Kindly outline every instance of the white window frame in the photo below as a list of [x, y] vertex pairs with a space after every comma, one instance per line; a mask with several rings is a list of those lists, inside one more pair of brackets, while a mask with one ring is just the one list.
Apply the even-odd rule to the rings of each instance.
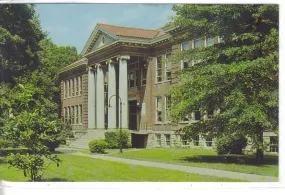
[[74, 90], [73, 86], [74, 88], [73, 79], [70, 79], [70, 85], [69, 83], [70, 89], [70, 97], [73, 97], [74, 95]]
[[80, 75], [78, 78], [78, 89], [79, 93], [78, 91], [79, 97], [82, 93], [82, 85], [81, 84], [82, 80]]
[[[165, 134], [165, 140], [166, 146], [171, 146], [171, 134]], [[169, 136], [169, 140], [167, 139]]]
[[[163, 99], [162, 96], [157, 96], [156, 99], [156, 123], [163, 123], [163, 108], [158, 108], [159, 104], [158, 103], [159, 97], [161, 100], [161, 105], [163, 105], [163, 101], [162, 103]], [[158, 112], [161, 112], [161, 121], [158, 121]]]
[[69, 105], [67, 108], [67, 120], [69, 125], [71, 125], [71, 115], [70, 117], [71, 109]]
[[[200, 136], [199, 135], [195, 138], [199, 138], [197, 139], [192, 138], [194, 139], [192, 139], [193, 143], [194, 146], [200, 146]], [[196, 144], [197, 144], [198, 145], [196, 145]]]
[[[213, 137], [206, 137], [205, 140], [205, 146], [211, 148], [213, 147]], [[210, 141], [206, 140], [208, 139], [212, 139]], [[210, 146], [208, 146], [208, 143], [210, 143]]]
[[75, 105], [74, 108], [74, 123], [75, 125], [79, 124], [78, 120], [78, 116], [77, 112], [78, 108], [78, 105]]
[[[163, 80], [163, 76], [162, 78], [163, 72], [162, 57], [163, 56], [160, 56], [156, 57], [156, 83], [161, 83]], [[159, 72], [158, 65], [158, 58], [161, 58], [161, 69], [160, 67], [161, 72], [160, 77], [160, 81], [158, 81], [158, 77], [159, 79], [158, 74], [158, 70]]]
[[67, 98], [70, 98], [71, 91], [69, 90], [71, 90], [70, 87], [70, 80], [65, 81], [67, 82]]
[[156, 138], [156, 145], [161, 147], [162, 146], [161, 141], [161, 134], [155, 134]]
[[[165, 77], [165, 81], [171, 81], [172, 69], [172, 64], [170, 60], [170, 64], [171, 63], [170, 67], [171, 67], [169, 71], [167, 67], [168, 60], [166, 59], [168, 59], [167, 56], [168, 54], [170, 56], [169, 59], [171, 56], [171, 53], [167, 53], [166, 55], [165, 53], [165, 71], [164, 69]], [[167, 73], [170, 72], [170, 77], [168, 80], [167, 76]]]
[[170, 98], [170, 104], [171, 104], [171, 96], [164, 96], [165, 100], [164, 103], [165, 101], [165, 122], [169, 122], [172, 120], [169, 120], [167, 116], [170, 109], [169, 108], [171, 105], [168, 105], [167, 102], [168, 98]]
[[77, 77], [75, 77], [74, 80], [74, 96], [78, 96], [79, 95], [78, 90], [78, 84]]
[[[277, 136], [270, 136], [269, 140], [270, 138], [269, 147], [269, 151], [272, 152], [278, 152], [278, 141]], [[275, 144], [271, 143], [271, 137], [276, 137], [277, 141], [277, 144]]]
[[[216, 37], [205, 37], [205, 46], [207, 47], [211, 46], [215, 44], [215, 38]], [[212, 38], [214, 41], [214, 43], [212, 45], [208, 45], [208, 39], [209, 39]]]
[[82, 108], [83, 110], [82, 105], [81, 103], [78, 107], [78, 116], [79, 114], [78, 119], [79, 125], [82, 125]]
[[188, 43], [188, 49], [184, 49], [187, 50], [189, 50], [191, 48], [190, 45], [190, 40], [186, 41], [185, 41], [181, 43], [181, 51], [184, 51], [183, 46], [184, 43]]
[[74, 125], [74, 121], [75, 123], [74, 119], [75, 120], [74, 116], [75, 118], [74, 113], [74, 106], [71, 106], [71, 124]]

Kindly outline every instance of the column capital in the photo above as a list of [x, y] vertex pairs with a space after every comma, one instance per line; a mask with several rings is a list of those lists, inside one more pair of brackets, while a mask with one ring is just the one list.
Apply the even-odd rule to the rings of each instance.
[[106, 65], [112, 64], [113, 65], [117, 63], [117, 62], [111, 59], [109, 59], [106, 61]]
[[118, 57], [117, 56], [117, 60], [130, 60], [130, 56], [126, 55], [122, 55]]

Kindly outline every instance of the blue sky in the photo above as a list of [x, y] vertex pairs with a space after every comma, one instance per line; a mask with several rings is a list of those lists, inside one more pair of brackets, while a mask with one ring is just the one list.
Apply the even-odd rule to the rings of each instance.
[[102, 23], [134, 27], [155, 29], [163, 26], [166, 22], [170, 21], [169, 16], [175, 15], [175, 12], [171, 10], [172, 5], [168, 4], [154, 4], [150, 5], [146, 4], [38, 4], [35, 8], [39, 16], [43, 30], [49, 32], [49, 36], [55, 44], [65, 46], [69, 45], [74, 46], [77, 48], [78, 53], [80, 53], [85, 43], [89, 37], [97, 22]]

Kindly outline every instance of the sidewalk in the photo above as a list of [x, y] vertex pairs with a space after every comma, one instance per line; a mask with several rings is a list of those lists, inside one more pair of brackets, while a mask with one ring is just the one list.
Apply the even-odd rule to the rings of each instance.
[[71, 153], [75, 155], [88, 156], [93, 158], [98, 159], [113, 161], [120, 162], [128, 164], [145, 166], [150, 167], [154, 167], [166, 169], [171, 170], [184, 171], [182, 172], [194, 173], [202, 175], [207, 175], [211, 176], [227, 178], [245, 180], [251, 182], [278, 182], [278, 178], [276, 177], [268, 176], [264, 176], [260, 175], [235, 172], [221, 170], [204, 168], [188, 166], [175, 164], [171, 164], [156, 162], [147, 161], [131, 159], [121, 158], [102, 155], [86, 154], [77, 151], [72, 149], [66, 150], [65, 152], [64, 148], [61, 152], [66, 153]]
[[221, 177], [235, 179], [239, 179], [248, 181], [253, 182], [278, 182], [278, 178], [276, 177], [258, 175], [254, 174], [250, 174], [235, 172], [219, 170], [215, 169], [211, 169], [195, 167], [181, 165], [175, 164], [171, 164], [155, 162], [145, 161], [139, 160], [129, 159], [99, 155], [89, 155], [94, 158], [99, 159], [114, 161], [121, 162], [128, 164], [138, 165], [152, 167], [162, 168], [171, 170], [184, 171], [182, 172], [194, 173], [202, 175], [208, 175], [217, 177]]

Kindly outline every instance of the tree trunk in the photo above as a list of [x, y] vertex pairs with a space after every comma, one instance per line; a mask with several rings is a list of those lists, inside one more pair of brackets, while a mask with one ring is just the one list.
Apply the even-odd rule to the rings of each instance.
[[263, 147], [263, 132], [264, 131], [260, 130], [259, 137], [259, 142], [261, 146], [259, 146], [256, 152], [256, 160], [259, 162], [263, 161], [264, 157], [264, 153], [262, 147], [263, 149], [262, 145]]

